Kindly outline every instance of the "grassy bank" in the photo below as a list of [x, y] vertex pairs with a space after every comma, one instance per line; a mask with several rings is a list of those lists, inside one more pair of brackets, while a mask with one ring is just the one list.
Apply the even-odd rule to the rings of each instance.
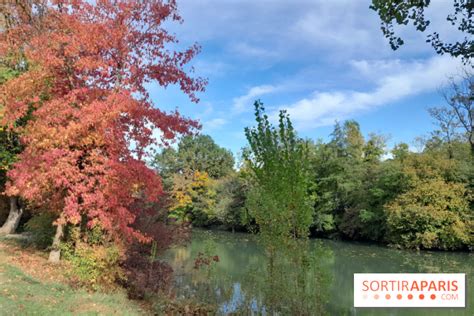
[[2, 315], [128, 315], [141, 315], [148, 314], [146, 310], [134, 302], [127, 299], [125, 293], [89, 293], [83, 290], [73, 289], [67, 282], [66, 267], [61, 265], [52, 266], [48, 263], [44, 253], [35, 251], [29, 248], [23, 248], [16, 243], [6, 239], [0, 239], [0, 310]]

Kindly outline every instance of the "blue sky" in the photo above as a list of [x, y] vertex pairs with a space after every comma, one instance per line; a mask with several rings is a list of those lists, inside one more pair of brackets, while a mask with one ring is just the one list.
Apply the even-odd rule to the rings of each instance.
[[[428, 133], [434, 128], [426, 108], [444, 104], [439, 92], [451, 77], [460, 71], [462, 63], [448, 56], [438, 56], [425, 41], [426, 34], [415, 32], [411, 26], [396, 29], [406, 42], [398, 51], [393, 51], [381, 33], [379, 19], [375, 12], [369, 9], [370, 0], [177, 0], [184, 23], [169, 26], [179, 39], [182, 47], [198, 42], [203, 50], [193, 62], [196, 74], [208, 78], [209, 82], [205, 93], [200, 94], [200, 103], [194, 104], [176, 87], [161, 88], [153, 86], [148, 87], [157, 107], [171, 110], [178, 108], [183, 115], [201, 120], [203, 133], [211, 135], [218, 144], [237, 153], [246, 143], [243, 131], [244, 127], [253, 125], [253, 101], [260, 98], [272, 116], [281, 109], [287, 109], [301, 137], [327, 140], [335, 121], [354, 119], [358, 121], [364, 134], [374, 132], [387, 135], [389, 147], [401, 141], [410, 143], [415, 137]], [[437, 30], [443, 39], [454, 40], [458, 35], [445, 19], [452, 9], [452, 1], [434, 0], [425, 15], [432, 21], [429, 30]]]

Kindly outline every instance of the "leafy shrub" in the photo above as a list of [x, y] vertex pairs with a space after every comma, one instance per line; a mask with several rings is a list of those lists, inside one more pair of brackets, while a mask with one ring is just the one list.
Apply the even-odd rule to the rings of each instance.
[[387, 205], [385, 209], [387, 217], [388, 241], [397, 246], [406, 248], [445, 249], [456, 249], [468, 247], [472, 247], [473, 243], [472, 237], [469, 232], [473, 230], [473, 221], [469, 214], [471, 212], [469, 202], [470, 198], [464, 186], [460, 184], [448, 183], [440, 179], [430, 179], [419, 183], [411, 190], [403, 194]]
[[56, 229], [53, 223], [56, 218], [56, 216], [50, 213], [43, 212], [33, 216], [25, 225], [25, 231], [31, 234], [31, 243], [35, 246], [40, 249], [45, 249], [51, 246]]
[[81, 234], [78, 227], [72, 227], [68, 233], [68, 237], [67, 242], [63, 243], [61, 247], [63, 258], [69, 262], [71, 266], [71, 278], [73, 283], [87, 288], [93, 290], [114, 288], [117, 282], [124, 278], [124, 274], [119, 264], [123, 259], [123, 252], [120, 247], [112, 242], [108, 241], [98, 228], [89, 230], [85, 233]]

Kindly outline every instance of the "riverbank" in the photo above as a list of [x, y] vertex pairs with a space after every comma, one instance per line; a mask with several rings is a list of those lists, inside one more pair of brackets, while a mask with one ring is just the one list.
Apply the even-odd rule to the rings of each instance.
[[69, 314], [80, 315], [150, 315], [146, 308], [133, 301], [129, 300], [124, 292], [106, 293], [89, 293], [80, 289], [74, 289], [67, 283], [67, 268], [64, 264], [54, 265], [48, 264], [46, 253], [23, 247], [16, 240], [0, 238], [0, 310], [2, 315], [65, 315]]
[[[382, 247], [390, 249], [394, 249], [406, 251], [419, 252], [434, 252], [461, 253], [474, 253], [474, 244], [470, 248], [458, 249], [454, 250], [440, 249], [422, 249], [404, 248], [399, 246], [393, 245], [380, 241], [351, 239], [336, 235], [330, 236], [313, 233], [309, 235], [309, 240], [324, 240], [338, 242], [351, 243], [370, 246]], [[231, 234], [254, 235], [251, 231], [244, 229], [234, 229], [227, 227], [223, 225], [215, 225], [217, 226], [199, 227], [193, 227], [194, 230], [202, 231], [219, 232], [227, 233]]]

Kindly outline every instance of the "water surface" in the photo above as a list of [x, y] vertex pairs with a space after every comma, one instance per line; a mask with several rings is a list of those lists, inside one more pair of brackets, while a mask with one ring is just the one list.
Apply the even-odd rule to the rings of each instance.
[[[318, 259], [318, 269], [327, 279], [320, 285], [328, 303], [323, 304], [323, 310], [330, 315], [474, 315], [474, 296], [472, 275], [474, 271], [474, 254], [464, 252], [442, 252], [398, 250], [371, 244], [316, 239], [310, 241], [310, 247]], [[261, 286], [265, 283], [264, 270], [267, 261], [262, 247], [253, 235], [218, 231], [195, 230], [190, 244], [173, 248], [166, 253], [165, 257], [175, 270], [176, 288], [179, 297], [193, 298], [214, 304], [218, 304], [220, 313], [250, 314], [253, 309], [265, 314], [265, 307], [259, 308], [258, 299], [262, 294]], [[353, 273], [398, 273], [400, 272], [413, 273], [429, 272], [434, 273], [467, 273], [467, 309], [389, 308], [353, 308]], [[219, 256], [219, 262], [213, 262], [211, 270], [206, 266], [196, 269], [195, 260], [200, 253]]]

